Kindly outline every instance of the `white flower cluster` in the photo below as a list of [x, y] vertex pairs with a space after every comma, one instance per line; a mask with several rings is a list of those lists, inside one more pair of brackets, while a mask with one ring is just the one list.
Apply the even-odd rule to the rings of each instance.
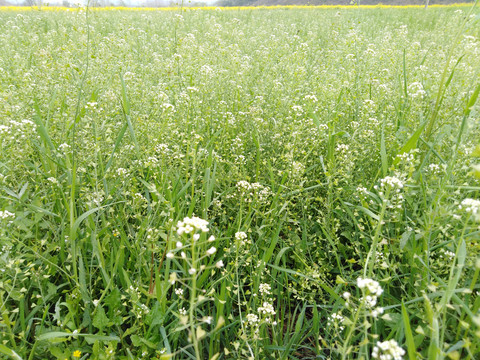
[[263, 283], [259, 285], [259, 292], [260, 292], [262, 296], [270, 295], [271, 286], [270, 285], [266, 283]]
[[166, 153], [170, 151], [170, 150], [167, 144], [157, 144], [155, 147], [155, 152], [160, 153]]
[[247, 241], [247, 234], [244, 232], [238, 232], [235, 234], [235, 238], [236, 242], [238, 242], [239, 245], [242, 246], [246, 245]]
[[454, 252], [447, 250], [446, 250], [442, 248], [439, 252], [439, 257], [448, 260], [452, 260], [454, 259], [456, 254]]
[[480, 200], [473, 199], [469, 198], [467, 198], [463, 200], [459, 206], [459, 209], [464, 209], [467, 213], [471, 213], [473, 215], [479, 215], [480, 213]]
[[371, 316], [375, 318], [376, 319], [379, 315], [383, 314], [384, 310], [384, 308], [382, 307], [378, 307], [374, 309], [373, 309], [371, 313]]
[[59, 145], [58, 148], [59, 151], [65, 154], [71, 149], [71, 146], [70, 145], [66, 143], [63, 143]]
[[246, 317], [247, 320], [250, 325], [255, 325], [259, 320], [258, 316], [255, 314], [249, 313], [251, 314], [247, 314]]
[[[375, 191], [376, 189], [384, 202], [387, 202], [387, 208], [394, 210], [401, 209], [404, 201], [402, 190], [404, 187], [404, 181], [401, 177], [397, 176], [388, 176], [380, 180], [380, 186], [376, 185], [374, 187]], [[385, 197], [385, 192], [390, 194], [389, 198]], [[402, 154], [402, 156], [410, 156], [406, 155]]]
[[382, 289], [377, 281], [366, 278], [364, 279], [360, 277], [357, 280], [357, 286], [361, 289], [364, 294], [364, 299], [365, 303], [368, 308], [372, 308], [376, 305], [378, 297], [383, 293], [383, 289]]
[[302, 163], [294, 161], [292, 165], [292, 169], [291, 173], [293, 177], [300, 177], [303, 175], [305, 171], [305, 167]]
[[299, 117], [303, 115], [304, 111], [302, 106], [298, 105], [293, 105], [292, 107], [292, 111], [294, 112], [297, 117]]
[[194, 216], [193, 218], [185, 217], [182, 222], [181, 220], [177, 224], [177, 234], [181, 236], [181, 235], [186, 234], [195, 233], [196, 231], [207, 232], [209, 231], [208, 227], [208, 223], [207, 221], [200, 218]]
[[244, 180], [242, 180], [236, 183], [237, 190], [239, 194], [245, 201], [250, 203], [256, 197], [260, 203], [265, 203], [271, 194], [270, 189], [258, 183], [250, 183]]
[[122, 168], [118, 168], [116, 171], [117, 175], [120, 176], [125, 176], [129, 173], [128, 172], [126, 169]]
[[15, 217], [15, 214], [10, 212], [7, 210], [3, 211], [0, 211], [0, 219], [4, 219], [13, 218]]
[[[403, 181], [398, 178], [394, 176], [388, 176], [380, 180], [380, 186], [383, 188], [389, 187], [393, 189], [396, 189], [397, 192], [401, 192], [400, 191], [404, 186]], [[375, 189], [379, 188], [376, 185]]]
[[30, 134], [36, 132], [36, 125], [30, 120], [25, 119], [20, 121], [10, 120], [8, 125], [0, 125], [0, 135], [2, 135], [4, 140], [8, 140], [25, 139]]
[[433, 163], [431, 165], [430, 163], [426, 169], [426, 172], [431, 175], [440, 175], [445, 172], [446, 166], [445, 164], [440, 165]]
[[362, 186], [358, 186], [356, 189], [357, 193], [363, 196], [365, 196], [369, 195], [367, 188], [366, 188]]
[[376, 359], [385, 360], [401, 360], [405, 354], [405, 350], [400, 347], [394, 339], [382, 342], [377, 342], [372, 351], [372, 358]]
[[345, 318], [340, 314], [336, 313], [332, 313], [327, 319], [327, 325], [331, 327], [332, 326], [338, 326], [338, 328], [341, 332], [342, 331], [344, 330], [344, 326], [339, 324], [341, 324], [344, 322]]
[[264, 315], [275, 315], [276, 313], [274, 308], [272, 304], [266, 301], [264, 301], [263, 304], [263, 306], [258, 308], [259, 313], [263, 314]]
[[335, 150], [341, 154], [344, 155], [349, 152], [349, 146], [345, 144], [338, 144]]
[[424, 90], [423, 85], [419, 82], [412, 82], [408, 87], [408, 94], [413, 98], [422, 98], [426, 95], [426, 91]]

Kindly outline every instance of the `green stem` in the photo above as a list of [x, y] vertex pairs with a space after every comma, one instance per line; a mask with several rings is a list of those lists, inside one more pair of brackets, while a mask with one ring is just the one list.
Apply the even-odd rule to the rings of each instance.
[[[196, 291], [197, 273], [195, 272], [192, 276], [192, 288], [190, 292], [190, 302], [189, 315], [190, 329], [192, 341], [194, 347], [196, 359], [201, 360], [200, 351], [198, 340], [196, 335], [196, 331], [195, 322], [196, 322], [194, 309], [196, 304]], [[197, 262], [195, 248], [195, 241], [192, 235], [191, 242], [191, 250], [192, 262], [192, 266], [197, 272]]]
[[355, 314], [355, 316], [351, 326], [350, 326], [348, 334], [343, 347], [342, 354], [342, 360], [344, 360], [347, 358], [348, 350], [348, 346], [350, 342], [350, 340], [356, 327], [356, 323], [357, 323], [361, 312], [363, 309], [364, 303], [362, 302], [359, 306]]
[[390, 190], [386, 190], [385, 198], [383, 201], [382, 206], [374, 236], [370, 250], [368, 254], [365, 262], [364, 273], [364, 277], [367, 277], [367, 268], [368, 270], [368, 277], [372, 277], [371, 276], [373, 272], [373, 267], [375, 260], [376, 254], [376, 250], [378, 243], [380, 234], [383, 224], [383, 220], [385, 215], [387, 204], [387, 200], [389, 196]]

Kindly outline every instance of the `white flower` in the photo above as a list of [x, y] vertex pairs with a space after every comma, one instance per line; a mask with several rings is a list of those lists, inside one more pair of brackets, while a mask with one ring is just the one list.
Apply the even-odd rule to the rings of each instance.
[[404, 186], [403, 182], [398, 178], [394, 176], [388, 176], [380, 180], [380, 183], [381, 187], [385, 187], [389, 186], [391, 188], [395, 188], [402, 189]]
[[374, 359], [389, 360], [401, 360], [405, 354], [405, 350], [401, 348], [395, 340], [393, 339], [383, 342], [377, 342], [376, 346], [372, 349], [372, 356]]
[[338, 328], [341, 332], [342, 331], [344, 330], [344, 326], [337, 324], [341, 324], [343, 323], [345, 319], [341, 314], [333, 313], [327, 318], [327, 325], [330, 326], [338, 326]]
[[361, 289], [362, 289], [366, 288], [370, 294], [375, 294], [373, 295], [379, 296], [383, 293], [383, 289], [382, 289], [377, 281], [370, 279], [366, 278], [364, 279], [360, 277], [357, 280], [357, 286]]
[[71, 148], [70, 145], [69, 145], [66, 143], [61, 143], [63, 144], [59, 145], [59, 149], [63, 152], [64, 152]]
[[190, 268], [188, 272], [189, 272], [190, 275], [194, 275], [196, 273], [196, 269], [194, 268]]
[[467, 198], [462, 201], [461, 205], [459, 205], [459, 209], [463, 209], [468, 213], [475, 215], [479, 214], [480, 206], [480, 200], [473, 199], [469, 198]]
[[381, 295], [383, 291], [378, 282], [374, 280], [366, 278], [364, 279], [359, 277], [357, 280], [357, 286], [363, 291], [364, 295], [362, 299], [365, 303], [368, 308], [372, 308], [376, 305], [377, 301], [377, 297]]
[[0, 219], [14, 218], [15, 216], [15, 214], [10, 212], [7, 210], [3, 211], [0, 211]]
[[182, 220], [184, 221], [179, 221], [177, 224], [177, 234], [179, 235], [186, 234], [195, 233], [196, 231], [207, 232], [209, 231], [208, 227], [208, 223], [207, 221], [197, 217], [188, 218], [190, 217], [186, 217]]
[[219, 260], [216, 264], [215, 266], [218, 268], [220, 268], [224, 267], [224, 264], [222, 260]]
[[207, 255], [209, 255], [209, 256], [214, 254], [215, 253], [217, 249], [216, 248], [212, 246], [211, 248], [206, 251]]
[[378, 307], [373, 310], [372, 309], [371, 315], [375, 318], [377, 318], [379, 315], [383, 314], [384, 310], [382, 307]]
[[174, 258], [174, 254], [172, 252], [168, 252], [166, 256], [166, 257], [170, 259]]
[[269, 295], [270, 293], [271, 287], [270, 285], [266, 283], [263, 283], [259, 285], [259, 290], [262, 295]]
[[123, 176], [127, 175], [128, 171], [126, 169], [122, 168], [118, 168], [116, 171], [117, 175], [119, 176]]
[[257, 323], [259, 319], [257, 315], [255, 314], [247, 314], [246, 317], [247, 320], [250, 325], [253, 325]]
[[235, 240], [240, 241], [247, 239], [247, 234], [244, 232], [237, 232], [235, 235]]
[[276, 313], [274, 309], [273, 305], [267, 302], [263, 302], [263, 306], [258, 308], [259, 313], [261, 313], [265, 315], [275, 315]]
[[181, 296], [179, 295], [183, 295], [184, 291], [182, 288], [179, 288], [175, 289], [175, 294]]

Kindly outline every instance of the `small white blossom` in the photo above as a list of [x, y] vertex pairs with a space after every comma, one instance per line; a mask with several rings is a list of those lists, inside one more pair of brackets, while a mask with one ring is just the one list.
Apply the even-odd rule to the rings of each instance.
[[276, 313], [274, 309], [273, 305], [267, 302], [263, 302], [263, 306], [258, 308], [259, 313], [261, 313], [265, 315], [275, 315]]
[[184, 221], [179, 221], [177, 224], [177, 234], [180, 235], [186, 234], [195, 233], [196, 231], [207, 232], [209, 231], [208, 227], [208, 223], [207, 221], [197, 217], [188, 218], [190, 217], [186, 217], [182, 220]]
[[392, 339], [384, 342], [377, 342], [376, 346], [372, 349], [372, 358], [376, 359], [385, 360], [401, 360], [405, 354], [405, 350], [400, 347], [396, 341]]
[[235, 240], [239, 241], [243, 241], [243, 240], [247, 239], [247, 234], [244, 232], [237, 232], [235, 235]]
[[266, 283], [263, 283], [259, 285], [259, 290], [261, 294], [265, 296], [270, 294], [271, 287], [270, 285]]
[[258, 316], [255, 314], [247, 314], [246, 317], [247, 320], [250, 325], [255, 325], [259, 320]]
[[216, 248], [212, 246], [211, 248], [206, 251], [206, 254], [210, 256], [211, 255], [213, 255], [216, 251], [217, 249]]
[[476, 216], [480, 214], [480, 200], [473, 199], [469, 198], [467, 198], [463, 200], [459, 206], [459, 209], [464, 210], [468, 213], [469, 213]]
[[175, 289], [175, 294], [181, 296], [179, 295], [183, 295], [184, 291], [182, 288], [179, 288]]
[[15, 214], [10, 212], [7, 210], [3, 211], [0, 211], [0, 219], [4, 219], [13, 218], [15, 217]]
[[377, 318], [379, 315], [383, 314], [384, 310], [382, 307], [378, 307], [373, 310], [372, 309], [371, 315], [375, 318]]

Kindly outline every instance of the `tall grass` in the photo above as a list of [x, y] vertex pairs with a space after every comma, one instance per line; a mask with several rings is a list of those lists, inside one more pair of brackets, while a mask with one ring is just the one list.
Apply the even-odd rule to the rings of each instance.
[[13, 359], [191, 359], [368, 359], [391, 353], [409, 359], [476, 359], [479, 353], [479, 184], [474, 174], [480, 128], [478, 121], [480, 31], [478, 10], [430, 9], [426, 12], [418, 9], [303, 9], [242, 11], [104, 12], [48, 12], [0, 13], [0, 122], [0, 222], [0, 310], [0, 353]]

